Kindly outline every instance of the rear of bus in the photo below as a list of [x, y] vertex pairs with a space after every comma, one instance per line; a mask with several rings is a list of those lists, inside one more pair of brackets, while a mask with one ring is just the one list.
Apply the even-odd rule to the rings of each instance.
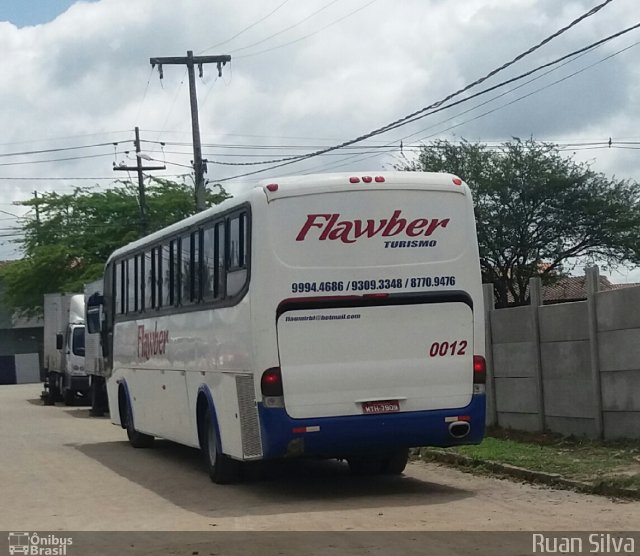
[[412, 172], [339, 174], [286, 179], [263, 184], [260, 201], [265, 207], [254, 211], [254, 225], [262, 231], [253, 235], [252, 319], [270, 325], [254, 331], [261, 395], [259, 406], [264, 457], [307, 456], [347, 458], [391, 455], [410, 447], [455, 445], [481, 442], [484, 433], [485, 413], [484, 329], [480, 269], [472, 201], [468, 187], [453, 175]]

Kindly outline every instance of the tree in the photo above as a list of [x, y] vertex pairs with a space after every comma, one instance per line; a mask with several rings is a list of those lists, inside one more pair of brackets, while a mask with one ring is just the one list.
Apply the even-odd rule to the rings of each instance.
[[464, 141], [457, 145], [440, 139], [423, 147], [416, 161], [407, 161], [396, 169], [450, 172], [465, 180], [473, 191], [483, 281], [494, 284], [497, 306], [507, 306], [510, 296], [517, 305], [528, 301], [528, 282], [531, 277], [539, 276], [545, 285], [552, 282], [582, 261], [599, 261], [612, 266], [640, 262], [640, 190], [635, 182], [607, 177], [592, 170], [588, 165], [563, 156], [556, 145], [532, 140], [522, 141], [517, 138], [494, 150], [483, 144]]
[[[137, 187], [128, 182], [119, 182], [117, 186], [105, 191], [93, 191], [87, 188], [77, 188], [72, 194], [44, 193], [37, 198], [16, 203], [23, 206], [37, 208], [38, 218], [27, 219], [23, 225], [23, 237], [20, 242], [25, 258], [5, 265], [0, 271], [4, 292], [4, 301], [16, 311], [29, 315], [42, 313], [43, 293], [82, 291], [84, 284], [101, 276], [107, 259], [114, 250], [142, 236]], [[157, 178], [150, 178], [146, 190], [147, 224], [150, 233], [195, 213], [193, 186]], [[219, 203], [229, 196], [220, 186], [217, 193], [207, 192], [208, 207]]]

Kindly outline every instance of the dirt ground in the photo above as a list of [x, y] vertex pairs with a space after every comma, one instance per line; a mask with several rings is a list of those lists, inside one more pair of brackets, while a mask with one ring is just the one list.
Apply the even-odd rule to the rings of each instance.
[[606, 498], [477, 476], [434, 464], [412, 463], [401, 477], [352, 477], [345, 464], [337, 462], [303, 461], [273, 463], [249, 470], [254, 477], [239, 485], [215, 485], [208, 480], [198, 451], [161, 440], [150, 450], [135, 450], [127, 444], [125, 433], [106, 418], [89, 418], [87, 407], [43, 407], [38, 400], [40, 385], [0, 386], [0, 478], [3, 490], [0, 511], [0, 530], [11, 531], [339, 531], [608, 531], [640, 530], [640, 502], [613, 501]]

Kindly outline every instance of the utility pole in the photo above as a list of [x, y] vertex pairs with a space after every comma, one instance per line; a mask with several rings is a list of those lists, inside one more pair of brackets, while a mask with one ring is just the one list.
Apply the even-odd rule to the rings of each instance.
[[166, 165], [160, 166], [153, 166], [143, 167], [141, 159], [141, 146], [139, 134], [139, 127], [135, 126], [135, 141], [134, 141], [136, 152], [136, 166], [134, 167], [123, 165], [116, 166], [114, 162], [114, 171], [137, 171], [138, 178], [139, 200], [141, 227], [143, 235], [146, 235], [148, 231], [147, 227], [148, 227], [146, 206], [144, 184], [144, 178], [143, 171], [158, 170], [162, 170], [166, 169]]
[[38, 246], [40, 243], [40, 218], [39, 203], [38, 192], [34, 190], [33, 195], [34, 193], [35, 207], [36, 224], [37, 236], [37, 240]]
[[222, 67], [231, 60], [231, 56], [227, 55], [199, 56], [193, 56], [193, 51], [189, 50], [186, 57], [154, 57], [149, 59], [152, 67], [158, 66], [159, 76], [163, 79], [163, 72], [162, 65], [167, 64], [186, 64], [188, 72], [189, 82], [192, 128], [194, 158], [195, 188], [195, 195], [196, 211], [200, 212], [206, 208], [205, 195], [205, 184], [204, 179], [205, 167], [202, 158], [197, 101], [195, 74], [194, 66], [197, 65], [199, 70], [199, 76], [203, 77], [203, 63], [217, 63], [218, 75], [222, 76]]

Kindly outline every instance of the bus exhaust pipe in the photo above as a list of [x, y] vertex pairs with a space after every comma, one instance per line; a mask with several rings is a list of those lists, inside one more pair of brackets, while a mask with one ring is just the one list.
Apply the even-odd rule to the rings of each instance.
[[453, 438], [457, 439], [461, 439], [465, 437], [469, 434], [470, 430], [470, 424], [465, 421], [454, 421], [449, 426], [449, 433]]

